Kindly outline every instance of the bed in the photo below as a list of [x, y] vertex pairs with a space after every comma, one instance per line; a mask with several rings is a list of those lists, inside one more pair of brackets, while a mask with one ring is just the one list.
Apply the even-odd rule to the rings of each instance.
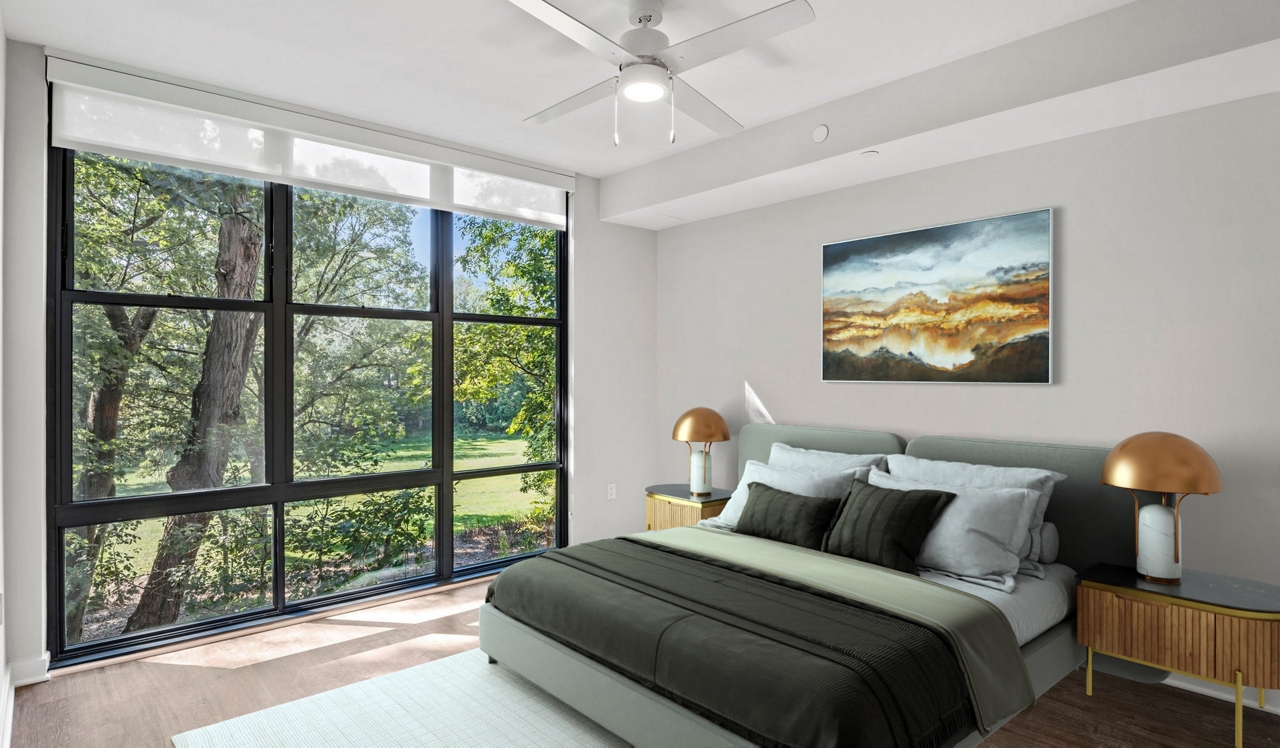
[[[497, 596], [480, 611], [480, 647], [490, 656], [635, 745], [818, 744], [837, 731], [864, 744], [975, 745], [1083, 662], [1083, 649], [1076, 645], [1072, 618], [1074, 571], [1101, 561], [1125, 562], [1132, 552], [1124, 496], [1097, 483], [1106, 449], [924, 436], [907, 443], [888, 433], [755, 424], [743, 428], [738, 439], [740, 473], [747, 460], [767, 461], [772, 443], [854, 454], [905, 454], [930, 459], [1051, 469], [1070, 476], [1056, 487], [1045, 518], [1057, 526], [1061, 542], [1058, 563], [1046, 569], [1045, 580], [1021, 578], [1014, 594], [965, 587], [965, 582], [908, 575], [842, 558], [724, 531], [683, 528], [582, 545], [512, 567], [494, 586]], [[865, 685], [829, 684], [828, 671], [845, 666], [841, 647], [866, 647], [872, 639], [885, 648], [885, 663], [919, 660], [934, 677], [914, 683], [894, 665], [858, 674]], [[822, 710], [823, 719], [788, 720], [787, 695], [802, 694], [806, 708]], [[724, 638], [750, 632], [763, 611], [768, 611], [769, 636], [726, 644]], [[773, 652], [773, 640], [791, 642], [802, 654]], [[689, 625], [671, 626], [673, 612], [695, 612]], [[565, 587], [558, 579], [572, 577], [576, 586], [586, 574], [595, 575], [586, 587]], [[957, 672], [936, 657], [940, 647], [952, 654]], [[659, 639], [667, 657], [653, 661]], [[917, 693], [928, 679], [930, 693]]]

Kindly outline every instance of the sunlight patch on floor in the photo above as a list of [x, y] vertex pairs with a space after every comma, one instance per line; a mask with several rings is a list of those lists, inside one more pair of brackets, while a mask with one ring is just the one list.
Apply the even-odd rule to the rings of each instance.
[[390, 630], [384, 627], [340, 625], [332, 625], [321, 623], [301, 623], [148, 658], [144, 661], [151, 663], [233, 669], [256, 664], [372, 635]]
[[332, 616], [330, 620], [396, 624], [418, 624], [476, 610], [484, 603], [482, 598], [471, 601], [441, 605], [442, 599], [437, 597], [428, 595], [344, 614]]
[[479, 636], [434, 633], [353, 654], [335, 661], [338, 665], [393, 665], [392, 669], [398, 669], [407, 665], [433, 660], [478, 647]]

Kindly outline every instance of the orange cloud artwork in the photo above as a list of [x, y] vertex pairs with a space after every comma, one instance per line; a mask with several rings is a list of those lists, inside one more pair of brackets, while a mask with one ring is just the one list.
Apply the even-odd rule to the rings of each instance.
[[828, 381], [890, 381], [1050, 383], [1050, 306], [1051, 212], [1047, 209], [826, 245], [823, 249], [823, 380]]

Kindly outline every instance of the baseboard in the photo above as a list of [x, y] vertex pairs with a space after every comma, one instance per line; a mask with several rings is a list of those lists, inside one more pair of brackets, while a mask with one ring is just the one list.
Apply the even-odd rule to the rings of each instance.
[[33, 660], [11, 663], [9, 672], [11, 688], [34, 684], [49, 680], [49, 655], [46, 651], [42, 657]]
[[[1164, 683], [1185, 690], [1234, 703], [1235, 699], [1234, 688], [1174, 673], [1168, 676]], [[1261, 710], [1275, 714], [1280, 714], [1280, 704], [1275, 703], [1280, 700], [1280, 694], [1275, 691], [1269, 691], [1266, 706]], [[1257, 701], [1257, 688], [1244, 688], [1244, 706], [1258, 710]]]

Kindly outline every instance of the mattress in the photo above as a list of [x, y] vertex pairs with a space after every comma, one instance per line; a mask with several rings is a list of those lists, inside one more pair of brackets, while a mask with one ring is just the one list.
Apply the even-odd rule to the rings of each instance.
[[1075, 608], [1076, 572], [1063, 564], [1046, 564], [1044, 580], [1023, 574], [1016, 575], [1016, 588], [1010, 593], [960, 580], [930, 571], [921, 571], [922, 578], [984, 599], [996, 606], [1007, 618], [1016, 636], [1019, 646], [1025, 645], [1067, 617]]

